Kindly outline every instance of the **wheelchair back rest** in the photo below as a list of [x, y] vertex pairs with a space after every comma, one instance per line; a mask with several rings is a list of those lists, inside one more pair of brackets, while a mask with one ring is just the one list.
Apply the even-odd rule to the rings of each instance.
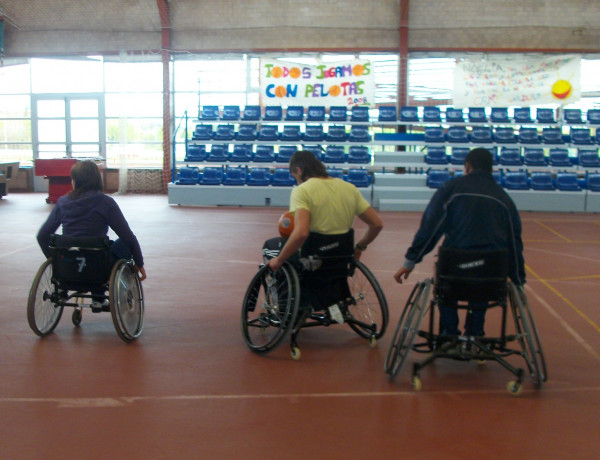
[[112, 267], [110, 263], [110, 242], [108, 237], [71, 237], [60, 235], [52, 235], [51, 240], [52, 258], [53, 280], [63, 289], [88, 291], [90, 287], [103, 285], [108, 281]]
[[334, 272], [341, 277], [346, 277], [348, 272], [348, 266], [353, 257], [354, 251], [354, 233], [352, 228], [347, 233], [335, 235], [329, 235], [313, 232], [310, 233], [308, 238], [303, 245], [300, 252], [301, 259], [318, 260], [321, 262], [312, 268], [324, 274], [325, 271]]
[[465, 250], [441, 247], [439, 251], [436, 267], [435, 293], [439, 300], [478, 302], [501, 302], [506, 298], [507, 288], [508, 266], [508, 249], [492, 250]]

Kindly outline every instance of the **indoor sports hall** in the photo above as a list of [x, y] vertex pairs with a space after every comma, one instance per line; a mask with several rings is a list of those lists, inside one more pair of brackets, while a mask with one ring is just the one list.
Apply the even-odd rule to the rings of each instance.
[[[359, 459], [507, 458], [596, 459], [599, 445], [594, 433], [600, 407], [600, 110], [598, 1], [531, 2], [381, 0], [377, 2], [249, 1], [111, 0], [92, 2], [0, 0], [0, 325], [0, 414], [0, 459], [114, 458], [175, 459]], [[512, 198], [520, 214], [527, 281], [521, 297], [506, 293], [508, 342], [498, 344], [500, 360], [459, 353], [415, 371], [414, 364], [433, 355], [417, 344], [427, 336], [429, 299], [420, 325], [405, 319], [416, 289], [432, 278], [431, 299], [435, 299], [437, 248], [428, 254], [402, 285], [394, 280], [431, 197], [448, 181], [463, 174], [464, 156], [474, 147], [484, 147], [494, 155], [494, 179]], [[263, 241], [275, 236], [296, 182], [287, 165], [295, 150], [309, 150], [326, 165], [328, 175], [353, 183], [384, 223], [383, 229], [347, 274], [352, 297], [340, 325], [326, 308], [317, 327], [295, 330], [296, 320], [284, 315], [300, 307], [302, 268], [283, 269], [290, 292], [271, 289], [269, 271], [260, 279]], [[115, 200], [142, 247], [147, 278], [140, 283], [130, 262], [108, 263], [106, 247], [54, 243], [53, 261], [47, 262], [35, 237], [60, 197], [72, 191], [71, 166], [89, 158], [100, 168], [104, 192]], [[400, 338], [416, 334], [415, 342], [404, 343], [404, 365], [391, 376], [390, 358]], [[488, 309], [485, 336], [494, 337], [503, 325], [502, 308]], [[106, 302], [93, 308], [91, 291], [98, 283], [106, 289]], [[62, 271], [70, 259], [75, 271], [92, 270], [92, 279]], [[277, 309], [255, 299], [274, 294]], [[355, 242], [367, 225], [355, 219]], [[359, 276], [367, 277], [367, 287], [353, 287]], [[257, 331], [251, 318], [260, 308]], [[367, 311], [367, 325], [355, 318]]]

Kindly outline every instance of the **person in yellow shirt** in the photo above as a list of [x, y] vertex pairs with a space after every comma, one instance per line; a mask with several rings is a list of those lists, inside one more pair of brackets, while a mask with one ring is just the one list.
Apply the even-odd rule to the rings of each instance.
[[356, 216], [368, 226], [361, 238], [356, 243], [354, 257], [359, 260], [362, 253], [377, 236], [383, 227], [382, 221], [354, 185], [338, 178], [333, 178], [328, 175], [325, 166], [311, 151], [296, 151], [290, 159], [289, 168], [290, 172], [297, 181], [299, 185], [292, 190], [290, 201], [290, 211], [294, 212], [294, 227], [292, 232], [277, 255], [266, 262], [272, 270], [276, 271], [292, 256], [297, 253], [309, 236], [311, 232], [329, 235], [345, 234], [351, 229]]

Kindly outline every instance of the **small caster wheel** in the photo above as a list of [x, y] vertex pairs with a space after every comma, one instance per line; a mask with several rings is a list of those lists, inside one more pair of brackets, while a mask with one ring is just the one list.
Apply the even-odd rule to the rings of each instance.
[[292, 347], [291, 352], [291, 357], [295, 360], [299, 360], [301, 356], [301, 352], [299, 348], [297, 347]]
[[369, 339], [369, 345], [371, 348], [375, 348], [377, 344], [377, 341], [375, 336], [371, 336]]
[[420, 391], [422, 387], [422, 382], [419, 376], [417, 375], [413, 375], [412, 380], [412, 385], [414, 390], [416, 391]]
[[519, 395], [522, 391], [522, 385], [520, 382], [516, 381], [509, 381], [507, 385], [507, 390], [513, 395]]
[[72, 321], [74, 325], [78, 327], [80, 324], [82, 320], [82, 310], [79, 308], [75, 308], [72, 314]]

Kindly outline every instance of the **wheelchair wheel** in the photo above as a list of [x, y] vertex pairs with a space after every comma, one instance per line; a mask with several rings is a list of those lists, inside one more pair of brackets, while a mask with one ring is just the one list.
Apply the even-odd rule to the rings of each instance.
[[400, 319], [387, 355], [384, 370], [393, 380], [403, 368], [406, 362], [406, 358], [410, 352], [421, 322], [429, 306], [429, 298], [432, 282], [431, 278], [416, 284], [411, 293]]
[[387, 302], [384, 293], [375, 277], [369, 269], [361, 262], [357, 260], [355, 269], [352, 274], [348, 279], [348, 284], [350, 291], [355, 303], [348, 305], [348, 312], [350, 316], [354, 321], [349, 322], [350, 327], [359, 335], [364, 338], [372, 340], [381, 338], [384, 334], [387, 328], [389, 317]]
[[531, 377], [536, 388], [541, 388], [543, 382], [547, 380], [547, 375], [545, 361], [539, 337], [524, 291], [516, 286], [511, 282], [509, 288], [510, 302], [516, 329], [517, 337], [522, 349], [523, 356], [527, 364]]
[[60, 320], [64, 307], [56, 305], [52, 298], [58, 294], [55, 291], [55, 286], [52, 282], [52, 268], [51, 259], [48, 259], [42, 264], [35, 277], [29, 293], [27, 311], [27, 316], [29, 325], [34, 332], [39, 336], [44, 336], [50, 334], [56, 327]]
[[111, 273], [109, 283], [109, 301], [112, 320], [118, 335], [124, 342], [130, 342], [140, 336], [143, 327], [144, 309], [143, 289], [137, 273], [129, 261], [121, 259], [114, 266]]
[[289, 263], [285, 263], [277, 272], [273, 272], [268, 266], [261, 267], [252, 280], [246, 292], [242, 306], [241, 319], [241, 326], [244, 339], [248, 347], [253, 351], [259, 353], [266, 353], [277, 347], [292, 329], [295, 323], [298, 312], [300, 290], [298, 276], [294, 268]]

